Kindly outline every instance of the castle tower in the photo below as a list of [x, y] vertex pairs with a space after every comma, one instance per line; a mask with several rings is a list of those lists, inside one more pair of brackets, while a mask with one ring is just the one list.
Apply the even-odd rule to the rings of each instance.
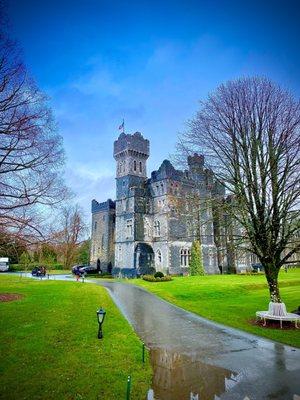
[[116, 226], [115, 249], [115, 266], [121, 268], [133, 268], [134, 264], [134, 255], [136, 244], [141, 238], [142, 217], [144, 212], [144, 206], [145, 184], [147, 177], [146, 162], [149, 156], [149, 141], [143, 137], [139, 131], [131, 135], [122, 133], [114, 143], [114, 157], [116, 161]]
[[132, 175], [147, 178], [146, 165], [146, 161], [149, 156], [149, 141], [143, 138], [142, 134], [139, 132], [133, 133], [133, 135], [122, 133], [119, 137], [114, 143], [114, 157], [117, 162], [117, 170], [116, 174], [117, 178], [128, 175]]

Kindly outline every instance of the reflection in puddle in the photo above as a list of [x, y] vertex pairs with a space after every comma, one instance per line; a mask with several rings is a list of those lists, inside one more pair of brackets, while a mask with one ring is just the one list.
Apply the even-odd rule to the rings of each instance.
[[177, 352], [171, 352], [167, 350], [155, 348], [150, 351], [151, 362], [154, 372], [152, 389], [149, 390], [147, 400], [203, 400], [214, 400], [227, 390], [232, 388], [237, 383], [237, 374], [226, 369], [211, 365], [206, 364], [197, 360], [195, 356], [191, 355], [181, 354]]

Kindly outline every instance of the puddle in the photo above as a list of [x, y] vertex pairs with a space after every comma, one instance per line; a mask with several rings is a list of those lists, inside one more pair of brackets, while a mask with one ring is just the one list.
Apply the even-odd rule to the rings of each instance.
[[154, 376], [152, 386], [148, 393], [147, 400], [182, 400], [187, 399], [215, 400], [216, 396], [220, 396], [227, 390], [235, 385], [238, 381], [238, 376], [235, 372], [212, 365], [206, 364], [196, 359], [195, 355], [187, 355], [176, 352], [172, 352], [162, 349], [152, 349], [150, 352], [151, 363], [154, 371]]

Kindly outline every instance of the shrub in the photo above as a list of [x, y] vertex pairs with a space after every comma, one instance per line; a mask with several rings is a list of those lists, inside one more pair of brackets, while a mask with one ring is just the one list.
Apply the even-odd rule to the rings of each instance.
[[171, 281], [172, 279], [172, 277], [170, 276], [156, 277], [152, 275], [144, 275], [142, 279], [149, 282], [164, 282]]
[[164, 276], [163, 272], [159, 271], [157, 271], [154, 275], [155, 278], [160, 278], [164, 277]]
[[204, 275], [205, 273], [203, 265], [203, 261], [201, 244], [199, 240], [195, 240], [192, 245], [191, 250], [191, 256], [190, 267], [189, 267], [191, 276], [192, 275]]

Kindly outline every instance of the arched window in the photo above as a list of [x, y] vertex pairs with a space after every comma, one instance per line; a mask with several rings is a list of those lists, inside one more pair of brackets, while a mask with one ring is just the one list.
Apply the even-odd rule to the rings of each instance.
[[189, 266], [190, 258], [190, 250], [185, 248], [186, 249], [181, 249], [180, 253], [181, 259], [181, 267], [187, 267]]
[[157, 250], [156, 255], [156, 260], [158, 265], [161, 265], [162, 263], [162, 254], [160, 250]]
[[139, 165], [139, 171], [142, 172], [142, 163], [140, 160]]
[[134, 171], [138, 170], [137, 169], [136, 159], [135, 161], [134, 159]]
[[161, 233], [160, 228], [160, 223], [157, 219], [154, 223], [154, 226], [155, 236], [160, 236]]
[[104, 235], [102, 235], [101, 242], [101, 249], [104, 250]]

